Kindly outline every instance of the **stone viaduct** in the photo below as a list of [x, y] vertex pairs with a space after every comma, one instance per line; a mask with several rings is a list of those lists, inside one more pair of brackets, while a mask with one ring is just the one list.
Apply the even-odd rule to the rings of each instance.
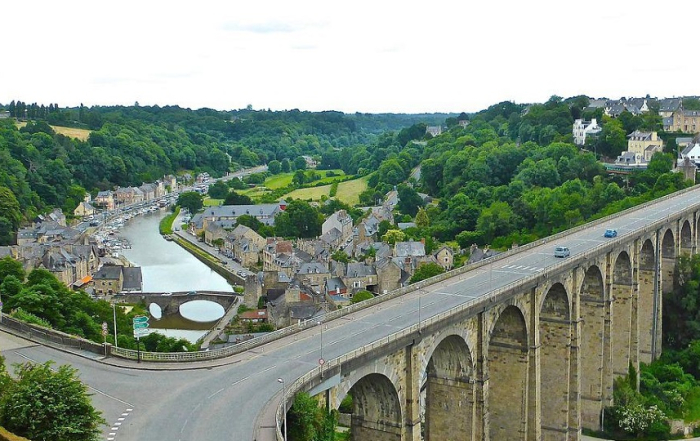
[[195, 294], [188, 294], [185, 292], [175, 292], [170, 295], [161, 295], [164, 293], [136, 293], [115, 295], [114, 298], [117, 303], [136, 303], [145, 302], [147, 306], [152, 303], [157, 304], [161, 309], [164, 316], [170, 315], [178, 313], [181, 305], [194, 300], [205, 300], [214, 302], [220, 304], [226, 311], [236, 301], [236, 294], [225, 292], [200, 291]]
[[351, 428], [355, 441], [516, 440], [579, 440], [583, 428], [600, 429], [603, 407], [612, 404], [613, 379], [627, 373], [630, 364], [636, 367], [659, 356], [661, 351], [661, 298], [672, 291], [676, 260], [679, 255], [697, 253], [700, 210], [696, 207], [674, 214], [631, 235], [620, 237], [591, 251], [573, 256], [550, 270], [527, 278], [517, 285], [461, 311], [433, 321], [355, 356], [328, 365], [325, 372], [298, 380], [297, 389], [308, 391], [328, 407], [337, 409], [345, 396], [351, 394], [353, 398]]

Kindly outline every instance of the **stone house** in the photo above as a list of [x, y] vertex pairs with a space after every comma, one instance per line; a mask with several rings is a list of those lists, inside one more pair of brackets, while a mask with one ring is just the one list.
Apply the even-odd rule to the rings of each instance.
[[656, 132], [643, 132], [636, 130], [628, 136], [628, 150], [617, 157], [615, 164], [619, 165], [634, 166], [641, 168], [646, 168], [650, 160], [655, 153], [663, 151], [663, 141], [658, 137]]
[[322, 236], [334, 229], [336, 229], [340, 234], [340, 242], [343, 242], [353, 234], [353, 222], [351, 217], [346, 210], [338, 210], [327, 218], [322, 225]]
[[378, 275], [374, 265], [369, 265], [361, 263], [348, 263], [345, 276], [342, 278], [344, 283], [348, 287], [350, 299], [354, 293], [363, 290], [367, 290], [371, 292], [376, 292], [378, 283]]
[[681, 105], [677, 110], [673, 112], [671, 116], [663, 119], [664, 125], [664, 130], [669, 131], [677, 131], [685, 133], [691, 133], [695, 134], [700, 132], [700, 111], [694, 110], [684, 110]]
[[79, 205], [75, 208], [74, 213], [73, 211], [74, 216], [78, 217], [91, 216], [95, 214], [95, 209], [89, 202], [81, 201]]
[[385, 294], [401, 287], [405, 279], [407, 279], [407, 275], [397, 263], [392, 258], [386, 258], [377, 261], [375, 268], [378, 278], [378, 294]]
[[99, 206], [107, 210], [113, 210], [115, 207], [115, 199], [113, 191], [100, 191], [97, 195], [94, 200], [94, 204]]
[[296, 278], [307, 287], [311, 287], [315, 293], [322, 292], [321, 287], [325, 286], [326, 281], [331, 278], [331, 274], [327, 267], [323, 264], [318, 262], [310, 262], [301, 264], [297, 273]]
[[157, 184], [151, 183], [144, 183], [138, 188], [143, 194], [143, 200], [148, 201], [152, 200], [159, 196], [157, 193], [158, 188]]
[[334, 277], [326, 280], [325, 291], [326, 295], [333, 296], [342, 296], [347, 298], [347, 294], [348, 292], [347, 287], [343, 281], [341, 277]]
[[279, 270], [276, 260], [277, 256], [284, 254], [290, 256], [294, 253], [294, 247], [292, 242], [287, 240], [279, 240], [275, 238], [268, 238], [266, 244], [263, 249], [263, 271], [275, 271]]
[[452, 269], [454, 264], [454, 255], [453, 250], [447, 246], [443, 246], [437, 250], [433, 255], [436, 261], [441, 267], [447, 271]]
[[221, 226], [214, 223], [209, 223], [204, 229], [204, 242], [211, 246], [214, 246], [214, 242], [218, 240], [225, 240], [227, 235], [227, 231]]
[[255, 309], [257, 310], [247, 311], [238, 315], [238, 317], [242, 323], [250, 323], [254, 324], [265, 323], [268, 321], [268, 313], [267, 309]]
[[138, 188], [134, 187], [127, 187], [125, 188], [119, 188], [114, 192], [115, 204], [118, 205], [129, 205], [144, 202], [144, 195], [142, 191]]
[[177, 180], [175, 176], [173, 175], [165, 175], [162, 180], [165, 187], [169, 188], [171, 192], [177, 190]]
[[112, 295], [120, 292], [123, 284], [123, 275], [122, 268], [124, 267], [113, 265], [105, 265], [93, 275], [94, 291], [96, 295]]
[[137, 292], [142, 290], [142, 276], [140, 267], [126, 267], [119, 265], [104, 265], [93, 275], [94, 291], [96, 295], [110, 295], [122, 292]]

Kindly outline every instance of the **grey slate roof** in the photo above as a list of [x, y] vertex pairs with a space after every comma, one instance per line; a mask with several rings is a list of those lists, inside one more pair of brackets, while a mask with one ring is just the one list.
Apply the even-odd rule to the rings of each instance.
[[422, 242], [414, 241], [409, 241], [407, 242], [397, 242], [395, 246], [395, 257], [420, 256], [425, 256], [425, 247]]
[[347, 277], [362, 277], [372, 275], [376, 275], [376, 271], [373, 265], [368, 265], [361, 263], [348, 263], [346, 273]]
[[142, 291], [142, 273], [140, 267], [123, 267], [123, 279], [122, 290], [127, 291]]
[[122, 270], [122, 266], [110, 265], [103, 265], [93, 276], [93, 280], [118, 280], [121, 274]]

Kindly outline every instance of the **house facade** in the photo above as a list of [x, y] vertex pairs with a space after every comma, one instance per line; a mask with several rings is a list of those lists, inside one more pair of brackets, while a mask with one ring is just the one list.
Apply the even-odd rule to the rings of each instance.
[[670, 118], [664, 118], [664, 130], [669, 131], [676, 131], [686, 133], [700, 133], [700, 111], [694, 110], [685, 110], [681, 107], [673, 112]]
[[572, 131], [575, 144], [581, 146], [585, 145], [587, 136], [594, 136], [598, 134], [602, 131], [602, 127], [597, 124], [597, 121], [594, 117], [591, 121], [585, 121], [581, 119], [576, 119], [573, 125]]

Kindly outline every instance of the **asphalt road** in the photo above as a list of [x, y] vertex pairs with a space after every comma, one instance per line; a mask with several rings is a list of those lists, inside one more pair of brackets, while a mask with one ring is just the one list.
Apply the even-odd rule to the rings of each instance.
[[[663, 219], [676, 210], [700, 203], [700, 188], [596, 227], [585, 229], [551, 242], [510, 256], [470, 272], [430, 286], [421, 292], [414, 292], [323, 325], [323, 351], [319, 326], [221, 361], [188, 365], [197, 369], [156, 371], [144, 370], [154, 365], [119, 362], [129, 367], [111, 366], [39, 346], [22, 346], [2, 351], [9, 362], [28, 360], [41, 361], [52, 359], [59, 363], [69, 363], [79, 369], [81, 377], [95, 392], [93, 400], [111, 424], [105, 431], [106, 438], [122, 441], [151, 440], [213, 440], [253, 440], [256, 418], [271, 398], [278, 402], [281, 390], [277, 378], [283, 378], [287, 385], [317, 366], [319, 358], [332, 359], [399, 331], [451, 308], [486, 295], [493, 290], [530, 275], [539, 273], [563, 260], [552, 256], [555, 244], [570, 247], [572, 257], [606, 242], [620, 240], [654, 221]], [[617, 239], [603, 238], [605, 228], [616, 228], [619, 235]]]

